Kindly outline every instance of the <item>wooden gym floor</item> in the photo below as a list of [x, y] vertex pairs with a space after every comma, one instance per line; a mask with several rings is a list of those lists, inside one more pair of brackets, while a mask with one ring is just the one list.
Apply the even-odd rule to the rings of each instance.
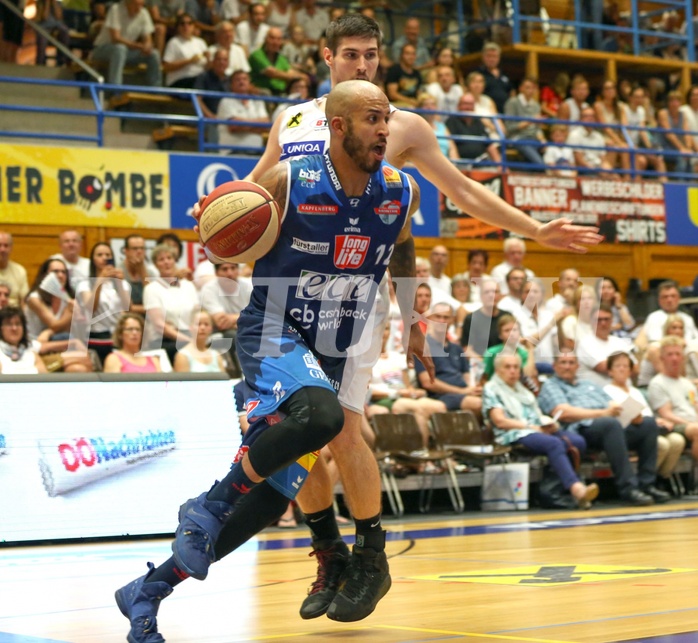
[[[698, 642], [698, 500], [694, 498], [648, 509], [611, 506], [589, 512], [552, 512], [437, 514], [402, 520], [386, 519], [393, 586], [374, 614], [360, 623], [340, 624], [323, 617], [306, 622], [296, 612], [314, 573], [315, 561], [309, 557], [306, 529], [288, 530], [270, 529], [214, 567], [205, 583], [187, 579], [161, 604], [158, 628], [170, 643], [224, 643], [242, 641], [399, 643], [433, 641], [524, 641], [537, 643], [643, 641], [655, 643]], [[171, 553], [169, 540], [145, 541], [1, 549], [0, 558], [0, 643], [108, 643], [126, 640], [127, 624], [113, 602], [113, 591], [144, 572], [146, 560], [160, 563]]]

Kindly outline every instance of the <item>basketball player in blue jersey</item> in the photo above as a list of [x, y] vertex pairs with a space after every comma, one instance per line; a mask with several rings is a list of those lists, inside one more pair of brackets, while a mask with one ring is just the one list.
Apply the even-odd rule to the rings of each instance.
[[[360, 419], [368, 383], [361, 355], [372, 341], [376, 290], [388, 266], [396, 277], [414, 277], [414, 247], [408, 219], [419, 206], [419, 188], [412, 178], [388, 165], [384, 159], [389, 131], [390, 105], [382, 91], [370, 83], [355, 81], [344, 83], [330, 93], [326, 105], [330, 142], [328, 153], [277, 164], [258, 181], [274, 196], [283, 213], [281, 233], [276, 246], [255, 264], [251, 301], [238, 320], [238, 354], [246, 381], [252, 391], [246, 405], [250, 425], [231, 471], [208, 491], [182, 505], [171, 559], [116, 592], [117, 605], [131, 623], [130, 643], [158, 643], [164, 640], [157, 630], [156, 616], [160, 601], [186, 577], [205, 578], [210, 564], [222, 555], [216, 546], [223, 526], [235, 522], [238, 509], [251, 516], [255, 503], [263, 514], [269, 505], [282, 510], [309, 467], [302, 469], [303, 457], [318, 451], [340, 433], [348, 415]], [[385, 536], [378, 516], [374, 524], [366, 525], [343, 569], [343, 587], [324, 610], [333, 620], [348, 621], [367, 616], [392, 585], [384, 550]], [[428, 365], [432, 360], [423, 354], [424, 336], [414, 331], [409, 348]], [[405, 290], [399, 298], [402, 312], [411, 315], [414, 294]], [[263, 486], [272, 491], [257, 493]], [[274, 497], [284, 498], [281, 506]]]

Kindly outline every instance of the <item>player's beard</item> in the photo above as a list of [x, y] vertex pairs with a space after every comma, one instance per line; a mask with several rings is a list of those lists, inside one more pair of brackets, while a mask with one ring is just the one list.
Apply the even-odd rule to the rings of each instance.
[[372, 161], [368, 158], [372, 149], [365, 145], [359, 137], [355, 136], [353, 126], [351, 119], [347, 119], [347, 131], [343, 143], [343, 149], [362, 171], [372, 174], [380, 169], [381, 161], [377, 159]]

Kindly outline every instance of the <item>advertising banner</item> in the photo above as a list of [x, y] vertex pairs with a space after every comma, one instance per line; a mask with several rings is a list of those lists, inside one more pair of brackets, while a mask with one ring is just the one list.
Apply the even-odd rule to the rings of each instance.
[[698, 187], [685, 184], [667, 183], [665, 187], [666, 210], [668, 214], [666, 222], [667, 230], [667, 244], [672, 245], [694, 246], [698, 245]]
[[77, 147], [58, 147], [0, 144], [0, 206], [4, 223], [141, 228], [170, 228], [170, 190], [167, 155], [159, 152], [111, 150]]

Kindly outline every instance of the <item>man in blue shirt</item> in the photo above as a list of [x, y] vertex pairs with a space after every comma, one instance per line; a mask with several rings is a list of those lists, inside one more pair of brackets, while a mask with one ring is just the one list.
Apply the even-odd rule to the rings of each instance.
[[[602, 389], [591, 382], [577, 379], [578, 360], [573, 353], [563, 353], [555, 357], [553, 369], [556, 375], [546, 381], [537, 400], [543, 413], [554, 416], [560, 413], [559, 422], [564, 428], [581, 434], [590, 448], [605, 451], [614, 474], [619, 494], [624, 501], [634, 506], [646, 506], [659, 502], [667, 502], [669, 495], [655, 487], [657, 454], [657, 430], [649, 423], [631, 424], [624, 428], [617, 418], [621, 414], [622, 406], [612, 400]], [[628, 447], [638, 452], [638, 475], [634, 473], [628, 457]]]

